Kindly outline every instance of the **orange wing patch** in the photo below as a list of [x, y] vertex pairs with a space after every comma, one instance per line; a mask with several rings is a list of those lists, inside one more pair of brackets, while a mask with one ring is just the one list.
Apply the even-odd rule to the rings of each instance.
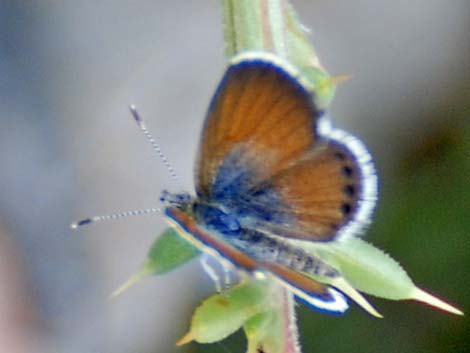
[[295, 160], [312, 146], [316, 138], [314, 130], [316, 119], [319, 114], [314, 107], [310, 94], [289, 75], [271, 64], [259, 61], [239, 64], [229, 68], [212, 102], [206, 119], [200, 146], [197, 176], [197, 191], [200, 196], [210, 196], [210, 190], [223, 159], [235, 148], [243, 146], [239, 159], [249, 165], [256, 164], [257, 180], [262, 181], [277, 173]]
[[353, 218], [359, 207], [360, 197], [362, 193], [361, 172], [357, 161], [345, 147], [337, 143], [331, 141], [327, 143], [321, 144], [309, 152], [294, 165], [282, 171], [273, 177], [270, 181], [282, 200], [282, 204], [276, 205], [266, 205], [273, 212], [284, 212], [292, 221], [287, 224], [279, 225], [272, 222], [257, 222], [257, 226], [275, 234], [293, 238], [317, 241], [329, 241], [335, 238], [338, 230]]

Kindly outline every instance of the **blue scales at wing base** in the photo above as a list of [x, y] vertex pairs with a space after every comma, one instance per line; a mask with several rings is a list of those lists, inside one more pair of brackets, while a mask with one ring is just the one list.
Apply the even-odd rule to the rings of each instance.
[[244, 148], [234, 148], [230, 154], [223, 160], [212, 186], [209, 198], [206, 202], [223, 207], [226, 211], [224, 218], [230, 215], [226, 221], [233, 222], [233, 216], [242, 226], [256, 225], [257, 221], [273, 223], [278, 225], [289, 224], [293, 221], [292, 216], [287, 213], [288, 208], [283, 202], [280, 196], [269, 182], [263, 182], [259, 180], [256, 170], [256, 158], [247, 159], [243, 152]]
[[236, 215], [234, 214], [225, 212], [221, 209], [219, 207], [203, 203], [195, 203], [193, 207], [197, 218], [199, 220], [209, 229], [213, 229], [225, 235], [232, 235], [239, 234], [241, 230], [241, 227]]

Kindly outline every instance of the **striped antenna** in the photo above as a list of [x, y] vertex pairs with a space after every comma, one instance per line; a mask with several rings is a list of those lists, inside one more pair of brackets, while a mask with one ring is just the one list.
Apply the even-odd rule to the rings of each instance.
[[169, 172], [173, 180], [181, 187], [181, 184], [178, 177], [173, 168], [166, 157], [161, 150], [158, 144], [149, 131], [146, 126], [143, 120], [137, 110], [136, 105], [130, 105], [129, 108], [132, 115], [135, 121], [142, 132], [151, 145], [154, 150], [158, 155], [161, 160]]
[[139, 216], [162, 212], [160, 208], [149, 208], [145, 209], [141, 209], [122, 212], [99, 216], [95, 216], [88, 218], [83, 219], [77, 222], [71, 223], [70, 228], [75, 230], [80, 227], [85, 225], [92, 224], [105, 221], [116, 220], [134, 216]]
[[[161, 212], [161, 208], [148, 208], [146, 209], [141, 209], [122, 212], [109, 214], [107, 215], [95, 216], [83, 219], [70, 225], [71, 229], [76, 229], [82, 226], [96, 223], [106, 221], [116, 220], [133, 216], [138, 216], [151, 214]], [[130, 105], [129, 108], [133, 118], [146, 138], [150, 143], [169, 172], [173, 180], [181, 186], [178, 178], [173, 168], [161, 150], [156, 141], [148, 130], [143, 120], [136, 109], [135, 105]]]

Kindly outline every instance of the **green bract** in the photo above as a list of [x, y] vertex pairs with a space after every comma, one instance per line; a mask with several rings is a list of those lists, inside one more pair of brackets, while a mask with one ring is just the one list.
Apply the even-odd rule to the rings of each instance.
[[352, 285], [357, 289], [363, 292], [387, 299], [409, 299], [409, 294], [414, 287], [413, 283], [407, 274], [397, 262], [385, 253], [359, 238], [351, 238], [344, 241], [338, 241], [325, 244], [319, 244], [305, 243], [303, 247], [317, 254], [327, 262], [335, 266]]
[[153, 275], [166, 273], [184, 264], [193, 259], [200, 254], [200, 251], [186, 241], [172, 228], [168, 228], [164, 232], [153, 244], [142, 267], [149, 274]]
[[420, 301], [457, 315], [463, 315], [461, 311], [416, 287], [412, 280], [398, 262], [393, 259], [387, 254], [359, 238], [350, 238], [346, 240], [323, 243], [301, 242], [295, 241], [296, 244], [315, 255], [320, 257], [326, 262], [337, 269], [348, 283], [358, 290], [382, 298], [394, 300], [401, 300], [410, 299]]
[[236, 286], [222, 293], [216, 294], [204, 301], [196, 310], [192, 318], [190, 330], [176, 345], [182, 345], [194, 340], [200, 343], [211, 343], [219, 341], [243, 327], [248, 342], [247, 353], [267, 352], [272, 353], [294, 353], [293, 348], [297, 349], [295, 325], [293, 321], [291, 297], [284, 289], [273, 282], [268, 280], [259, 280], [253, 279]]
[[151, 247], [146, 259], [138, 271], [133, 275], [122, 285], [111, 294], [112, 298], [116, 297], [137, 283], [145, 277], [152, 275], [164, 274], [190, 261], [200, 254], [200, 251], [186, 241], [172, 228], [168, 228], [158, 237]]
[[250, 281], [236, 286], [222, 293], [214, 295], [205, 300], [196, 310], [192, 318], [190, 332], [180, 340], [178, 344], [183, 344], [193, 340], [202, 343], [210, 343], [222, 340], [242, 327], [251, 318], [260, 313], [270, 309], [272, 302], [269, 291], [269, 286], [266, 282], [256, 281]]

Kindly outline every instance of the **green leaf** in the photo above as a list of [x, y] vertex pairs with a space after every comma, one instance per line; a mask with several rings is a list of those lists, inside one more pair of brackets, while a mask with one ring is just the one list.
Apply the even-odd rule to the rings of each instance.
[[205, 300], [196, 310], [192, 318], [190, 330], [176, 345], [185, 344], [193, 340], [202, 343], [210, 343], [219, 341], [225, 338], [239, 329], [251, 318], [259, 313], [270, 309], [270, 305], [269, 286], [267, 282], [254, 280], [249, 282], [238, 285], [222, 293], [216, 294]]
[[179, 235], [177, 231], [173, 228], [168, 228], [155, 240], [142, 267], [145, 268], [146, 272], [151, 275], [154, 275], [166, 273], [188, 262], [196, 257], [200, 254], [200, 251]]
[[346, 281], [350, 283], [354, 288], [363, 292], [383, 298], [394, 300], [401, 300], [410, 299], [420, 301], [457, 315], [463, 314], [460, 310], [427, 293], [415, 286], [413, 282], [406, 272], [399, 264], [387, 254], [368, 243], [358, 238], [351, 238], [344, 241], [318, 244], [308, 243], [302, 244], [303, 248], [314, 253], [341, 272]]
[[375, 247], [359, 238], [351, 238], [344, 241], [339, 241], [326, 244], [315, 244], [314, 246], [319, 252], [320, 256], [337, 268], [348, 281], [357, 289], [363, 292], [384, 298], [396, 300], [409, 298], [409, 294], [415, 286], [407, 274], [399, 264], [387, 254]]
[[136, 284], [145, 277], [152, 275], [158, 275], [166, 273], [190, 261], [200, 254], [200, 251], [179, 235], [177, 231], [173, 228], [168, 228], [157, 238], [151, 247], [146, 259], [138, 271], [133, 275], [122, 285], [111, 294], [111, 298], [115, 298]]

